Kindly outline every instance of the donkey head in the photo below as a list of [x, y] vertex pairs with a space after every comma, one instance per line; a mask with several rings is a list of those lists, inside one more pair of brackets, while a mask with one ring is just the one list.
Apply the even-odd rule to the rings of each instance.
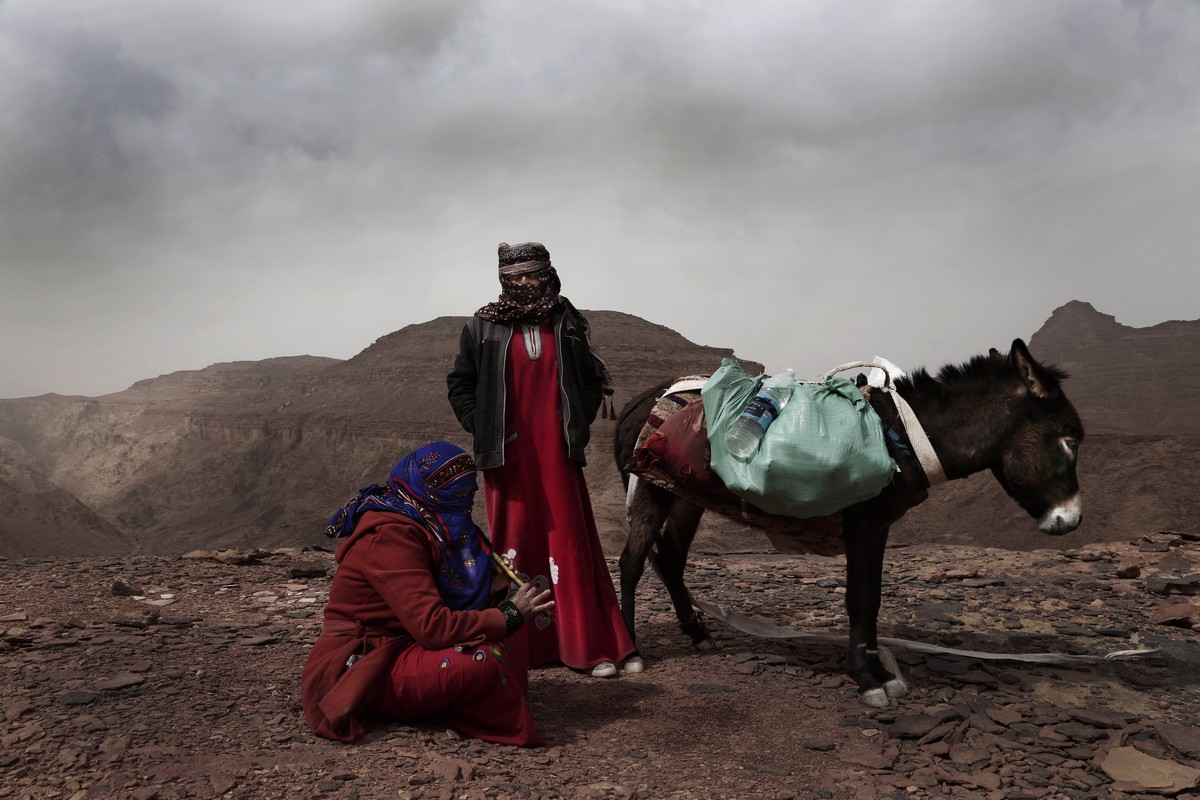
[[1004, 489], [1024, 510], [1037, 519], [1039, 530], [1052, 535], [1060, 535], [1075, 530], [1082, 521], [1082, 508], [1076, 471], [1077, 450], [1084, 435], [1081, 419], [1058, 385], [1066, 375], [1053, 368], [1043, 366], [1032, 357], [1021, 339], [1013, 342], [1007, 361], [1019, 377], [1013, 422], [1000, 462], [993, 467], [993, 472]]

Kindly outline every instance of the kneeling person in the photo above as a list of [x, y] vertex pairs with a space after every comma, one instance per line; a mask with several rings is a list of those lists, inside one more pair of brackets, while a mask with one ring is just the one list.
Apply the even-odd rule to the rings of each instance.
[[508, 658], [506, 640], [529, 619], [554, 607], [549, 590], [539, 591], [533, 583], [524, 584], [504, 600], [509, 584], [493, 555], [491, 544], [470, 517], [478, 482], [473, 458], [450, 442], [430, 442], [406, 456], [394, 465], [387, 484], [364, 488], [331, 518], [327, 534], [343, 540], [335, 552], [337, 568], [324, 612], [323, 630], [305, 665], [302, 680], [303, 707], [310, 729], [323, 737], [352, 743], [366, 734], [377, 720], [427, 721], [452, 728], [466, 736], [506, 744], [533, 746], [542, 744], [526, 706], [526, 673], [513, 667]]

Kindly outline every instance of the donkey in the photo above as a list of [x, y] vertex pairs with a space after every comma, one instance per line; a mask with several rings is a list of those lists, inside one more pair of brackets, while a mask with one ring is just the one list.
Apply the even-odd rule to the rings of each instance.
[[[1077, 529], [1083, 518], [1075, 465], [1084, 431], [1079, 415], [1060, 387], [1067, 374], [1033, 359], [1022, 339], [1015, 339], [1007, 357], [992, 349], [988, 356], [976, 356], [960, 366], [946, 365], [934, 377], [923, 369], [895, 382], [894, 391], [909, 403], [942, 465], [946, 479], [959, 479], [989, 468], [1007, 494], [1036, 521], [1040, 531], [1058, 536]], [[683, 578], [688, 551], [706, 507], [763, 528], [764, 512], [755, 517], [731, 511], [733, 495], [713, 476], [720, 503], [682, 491], [672, 491], [646, 480], [631, 480], [630, 470], [638, 434], [669, 382], [634, 399], [620, 413], [614, 440], [614, 456], [628, 490], [626, 508], [631, 532], [619, 561], [622, 614], [635, 643], [634, 596], [648, 557], [669, 592], [681, 627], [699, 650], [714, 646], [699, 612], [695, 612]], [[928, 480], [913, 454], [894, 402], [888, 393], [870, 390], [868, 400], [885, 425], [897, 434], [886, 442], [901, 471], [878, 496], [843, 509], [840, 513], [841, 547], [847, 557], [845, 603], [850, 625], [846, 672], [857, 683], [860, 700], [868, 706], [883, 707], [909, 690], [905, 681], [882, 664], [877, 646], [877, 621], [880, 608], [884, 553], [890, 526], [927, 497]], [[839, 514], [815, 520], [774, 519], [788, 523], [832, 525], [835, 539]]]

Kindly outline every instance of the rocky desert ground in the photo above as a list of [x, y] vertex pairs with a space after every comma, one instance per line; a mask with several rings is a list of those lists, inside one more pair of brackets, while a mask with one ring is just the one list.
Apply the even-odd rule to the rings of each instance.
[[[719, 649], [700, 654], [678, 630], [660, 583], [649, 575], [639, 588], [639, 636], [648, 671], [601, 681], [560, 668], [538, 670], [531, 675], [531, 703], [548, 747], [527, 750], [466, 740], [445, 729], [384, 724], [357, 746], [324, 741], [309, 734], [299, 710], [300, 666], [321, 626], [321, 612], [334, 568], [330, 552], [310, 549], [199, 551], [177, 556], [0, 560], [0, 798], [136, 798], [319, 798], [370, 799], [597, 798], [945, 798], [1200, 798], [1200, 644], [1192, 627], [1200, 617], [1200, 537], [1192, 532], [1149, 532], [1073, 550], [1020, 552], [961, 546], [913, 545], [890, 548], [880, 633], [898, 639], [1007, 656], [1000, 658], [921, 653], [891, 648], [913, 689], [885, 710], [861, 706], [842, 670], [842, 646], [834, 641], [757, 638], [710, 619]], [[829, 636], [843, 634], [843, 560], [765, 552], [695, 553], [688, 575], [697, 599], [766, 623]], [[1064, 667], [1011, 659], [1011, 655], [1058, 652], [1095, 658]], [[1138, 648], [1155, 652], [1106, 661], [1105, 654]]]

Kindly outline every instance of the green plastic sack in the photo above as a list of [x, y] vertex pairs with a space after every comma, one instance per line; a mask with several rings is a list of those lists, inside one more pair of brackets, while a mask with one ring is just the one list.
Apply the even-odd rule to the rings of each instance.
[[724, 435], [757, 392], [764, 377], [750, 378], [736, 361], [727, 357], [700, 391], [707, 421], [712, 469], [733, 493], [767, 512], [801, 518], [827, 515], [875, 496], [891, 483], [899, 468], [887, 452], [881, 420], [854, 384], [845, 378], [828, 377], [822, 382], [796, 381], [791, 396], [767, 431], [758, 449], [748, 462], [736, 461], [724, 447]]

